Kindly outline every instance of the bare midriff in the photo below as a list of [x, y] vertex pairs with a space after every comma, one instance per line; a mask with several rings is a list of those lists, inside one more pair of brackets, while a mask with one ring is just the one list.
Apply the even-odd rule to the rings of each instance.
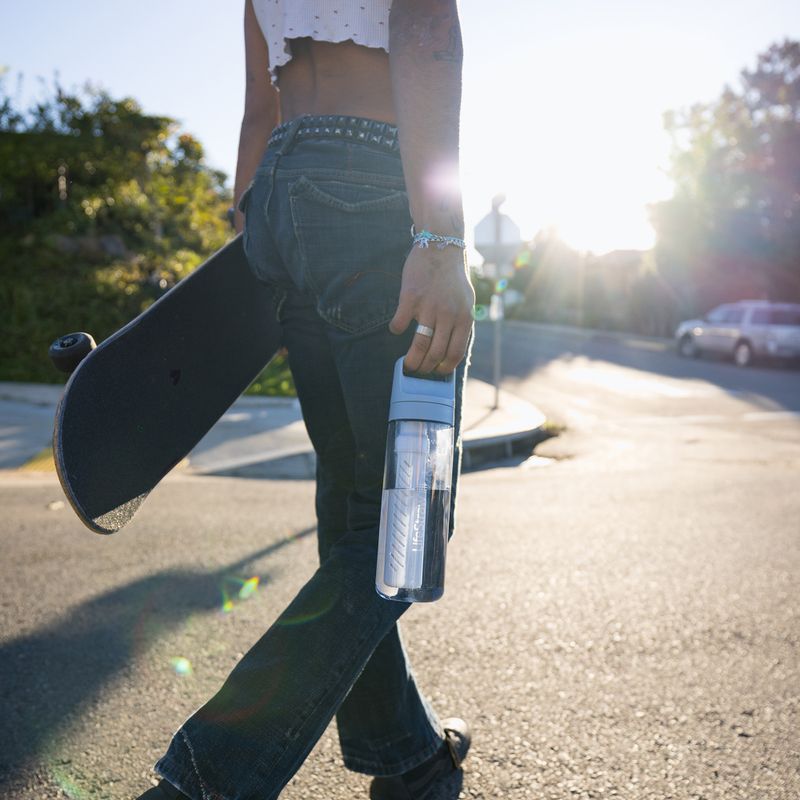
[[362, 46], [349, 41], [337, 43], [321, 42], [306, 38], [298, 38], [290, 41], [292, 59], [278, 70], [278, 85], [282, 120], [287, 121], [302, 115], [322, 115], [333, 114], [363, 117], [396, 124], [391, 84], [388, 54], [382, 49]]

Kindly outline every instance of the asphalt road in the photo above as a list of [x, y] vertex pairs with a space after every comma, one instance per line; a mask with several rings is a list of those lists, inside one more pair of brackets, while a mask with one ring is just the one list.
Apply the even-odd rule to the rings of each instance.
[[[443, 715], [463, 714], [474, 726], [474, 746], [466, 766], [462, 797], [561, 800], [565, 798], [693, 798], [697, 800], [794, 800], [800, 796], [800, 665], [798, 661], [800, 549], [800, 372], [780, 369], [740, 370], [725, 363], [680, 360], [660, 343], [507, 325], [504, 387], [538, 404], [567, 430], [538, 448], [539, 457], [466, 475], [462, 480], [458, 530], [451, 546], [446, 596], [435, 605], [413, 608], [403, 622], [418, 678]], [[0, 481], [3, 550], [0, 738], [5, 771], [4, 798], [131, 798], [149, 783], [149, 770], [175, 728], [208, 695], [314, 569], [311, 483], [172, 477], [148, 500], [131, 528], [104, 539], [80, 528], [51, 479], [21, 476]], [[366, 798], [367, 779], [344, 772], [332, 728], [282, 795], [290, 800]], [[488, 378], [491, 341], [483, 327], [476, 342], [473, 375]], [[241, 590], [254, 575], [261, 579], [258, 591]]]

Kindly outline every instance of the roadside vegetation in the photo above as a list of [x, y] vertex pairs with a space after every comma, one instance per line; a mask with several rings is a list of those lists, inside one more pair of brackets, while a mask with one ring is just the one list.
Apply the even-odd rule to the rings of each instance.
[[[772, 46], [756, 58], [755, 68], [742, 71], [737, 86], [726, 87], [716, 101], [666, 113], [663, 121], [672, 141], [671, 174], [675, 188], [673, 198], [649, 206], [651, 220], [656, 232], [656, 247], [649, 251], [625, 250], [600, 255], [574, 251], [552, 230], [543, 230], [517, 254], [514, 271], [500, 288], [508, 291], [510, 317], [671, 337], [678, 320], [696, 317], [718, 304], [746, 299], [800, 302], [800, 42], [788, 40]], [[496, 281], [477, 282], [478, 303], [487, 304]]]
[[[0, 344], [0, 380], [50, 382], [64, 380], [50, 365], [46, 352], [51, 341], [68, 331], [87, 330], [100, 342], [143, 310], [229, 240], [231, 233], [225, 214], [231, 200], [224, 173], [208, 168], [201, 143], [171, 118], [146, 114], [132, 98], [116, 98], [89, 86], [73, 93], [57, 85], [45, 89], [45, 96], [30, 108], [21, 109], [0, 81], [0, 300], [3, 310]], [[267, 394], [293, 394], [293, 388], [285, 359], [278, 359], [253, 383], [252, 392]]]
[[[0, 380], [56, 382], [62, 379], [46, 358], [49, 343], [63, 333], [86, 329], [100, 341], [137, 315], [231, 238], [225, 212], [231, 201], [224, 174], [206, 166], [202, 144], [169, 117], [149, 115], [132, 98], [116, 98], [90, 86], [74, 92], [53, 84], [31, 108], [20, 108], [0, 74], [0, 300], [3, 310], [0, 341]], [[603, 254], [579, 253], [560, 240], [555, 230], [542, 230], [516, 254], [513, 273], [497, 282], [473, 271], [477, 297], [476, 319], [484, 319], [492, 292], [506, 292], [508, 317], [671, 337], [678, 320], [694, 317], [721, 303], [743, 299], [800, 300], [800, 42], [786, 40], [759, 54], [754, 68], [742, 71], [737, 87], [726, 87], [716, 101], [666, 113], [663, 121], [674, 143], [670, 172], [676, 189], [672, 198], [649, 207], [658, 240], [651, 251], [625, 250]], [[254, 382], [249, 393], [285, 395], [295, 392], [285, 359], [278, 357]]]

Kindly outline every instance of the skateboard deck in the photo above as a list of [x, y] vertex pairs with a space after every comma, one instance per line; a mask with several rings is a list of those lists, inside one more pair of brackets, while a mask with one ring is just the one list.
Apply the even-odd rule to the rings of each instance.
[[186, 456], [271, 359], [279, 348], [280, 330], [273, 308], [271, 289], [254, 277], [245, 258], [241, 235], [236, 237], [137, 317], [99, 345], [80, 362], [68, 381], [56, 413], [53, 443], [57, 474], [67, 497], [82, 522], [97, 533], [115, 533], [126, 524], [159, 481]]

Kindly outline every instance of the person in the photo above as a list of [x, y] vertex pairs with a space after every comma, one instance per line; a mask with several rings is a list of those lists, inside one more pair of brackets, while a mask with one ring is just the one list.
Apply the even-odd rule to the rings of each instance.
[[277, 798], [335, 715], [345, 767], [374, 777], [369, 790], [372, 800], [422, 800], [460, 776], [460, 763], [470, 745], [469, 727], [459, 718], [442, 721], [418, 689], [396, 623], [408, 605], [379, 597], [374, 583], [389, 400], [394, 362], [403, 356], [407, 372], [456, 374], [458, 423], [472, 323], [473, 292], [465, 266], [463, 217], [458, 179], [458, 132], [462, 52], [457, 0], [245, 0], [246, 96], [234, 193], [239, 200], [235, 220], [254, 273], [275, 288], [276, 307], [303, 416], [317, 456], [316, 485], [319, 568], [269, 630], [239, 662], [216, 695], [184, 722], [155, 768], [163, 780], [140, 799], [240, 800]]

